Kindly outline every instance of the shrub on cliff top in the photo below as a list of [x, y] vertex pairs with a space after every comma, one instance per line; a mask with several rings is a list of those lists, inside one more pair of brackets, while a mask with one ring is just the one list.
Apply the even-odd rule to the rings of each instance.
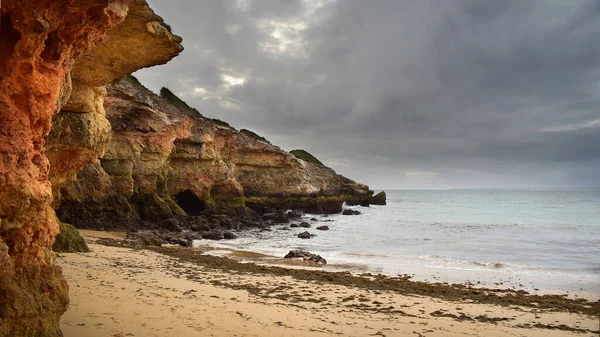
[[53, 251], [58, 252], [66, 252], [70, 253], [75, 252], [89, 252], [90, 250], [85, 241], [76, 228], [69, 224], [59, 222], [60, 229], [60, 233], [56, 236], [55, 241], [52, 247]]
[[171, 26], [163, 21], [164, 22], [160, 22], [160, 25], [167, 29], [170, 32], [168, 33], [173, 33], [172, 28]]
[[139, 80], [134, 76], [130, 74], [126, 76], [127, 79], [135, 83], [140, 84], [141, 84]]
[[271, 144], [267, 139], [247, 129], [240, 129], [240, 132], [247, 135], [252, 138], [258, 140]]
[[230, 128], [236, 130], [231, 125], [226, 122], [219, 119], [213, 118], [208, 118], [209, 120], [218, 125]]
[[304, 150], [300, 149], [290, 151], [291, 155], [292, 154], [296, 157], [307, 162], [322, 166], [324, 166], [324, 164], [311, 154]]

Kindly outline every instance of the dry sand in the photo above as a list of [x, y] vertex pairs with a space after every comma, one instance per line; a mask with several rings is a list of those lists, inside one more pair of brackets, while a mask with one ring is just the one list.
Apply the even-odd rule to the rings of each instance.
[[[401, 294], [395, 291], [301, 279], [280, 273], [252, 272], [246, 267], [236, 271], [224, 271], [208, 266], [147, 250], [107, 246], [95, 243], [98, 233], [85, 232], [92, 253], [61, 254], [57, 259], [69, 283], [71, 304], [61, 320], [61, 327], [65, 337], [128, 336], [416, 336], [599, 336], [599, 319], [595, 313], [570, 313], [556, 308], [548, 310], [527, 306], [512, 306], [476, 303], [472, 300], [452, 301], [426, 296]], [[104, 238], [116, 235], [103, 233]]]

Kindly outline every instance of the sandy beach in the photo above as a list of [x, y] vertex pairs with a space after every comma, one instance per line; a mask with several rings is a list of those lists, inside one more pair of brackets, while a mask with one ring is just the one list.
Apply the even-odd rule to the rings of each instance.
[[419, 282], [351, 276], [344, 273], [332, 273], [242, 264], [227, 258], [211, 256], [189, 249], [173, 248], [141, 249], [106, 245], [106, 238], [115, 236], [107, 233], [85, 231], [84, 235], [93, 252], [61, 254], [56, 258], [69, 283], [71, 304], [61, 320], [61, 327], [65, 337], [138, 336], [370, 336], [598, 336], [598, 303], [554, 297], [514, 294], [508, 290], [495, 292], [442, 285], [429, 285]]

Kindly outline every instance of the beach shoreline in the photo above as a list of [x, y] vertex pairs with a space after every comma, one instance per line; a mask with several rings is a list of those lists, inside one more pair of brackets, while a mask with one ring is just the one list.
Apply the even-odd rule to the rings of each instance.
[[128, 247], [125, 241], [105, 233], [92, 237], [93, 233], [84, 232], [92, 253], [61, 254], [57, 259], [70, 285], [71, 306], [60, 321], [65, 336], [162, 336], [167, 335], [190, 336], [196, 335], [231, 336], [323, 336], [327, 335], [358, 336], [370, 335], [391, 336], [479, 336], [506, 336], [510, 335], [555, 336], [597, 334], [598, 302], [587, 302], [562, 296], [539, 296], [511, 290], [483, 290], [473, 288], [411, 281], [407, 279], [377, 276], [355, 276], [345, 272], [330, 272], [242, 263], [229, 258], [207, 255], [198, 250], [175, 247], [158, 247], [146, 249]]

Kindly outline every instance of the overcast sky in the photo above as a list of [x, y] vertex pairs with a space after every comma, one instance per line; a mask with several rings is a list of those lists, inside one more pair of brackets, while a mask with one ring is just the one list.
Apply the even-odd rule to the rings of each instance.
[[154, 92], [165, 85], [206, 116], [220, 118], [235, 127], [253, 130], [286, 150], [304, 148], [339, 173], [375, 188], [408, 188], [600, 186], [600, 0], [405, 0], [350, 1], [312, 0], [204, 0], [148, 0], [152, 8], [183, 38], [184, 52], [166, 65], [143, 70], [134, 74]]

